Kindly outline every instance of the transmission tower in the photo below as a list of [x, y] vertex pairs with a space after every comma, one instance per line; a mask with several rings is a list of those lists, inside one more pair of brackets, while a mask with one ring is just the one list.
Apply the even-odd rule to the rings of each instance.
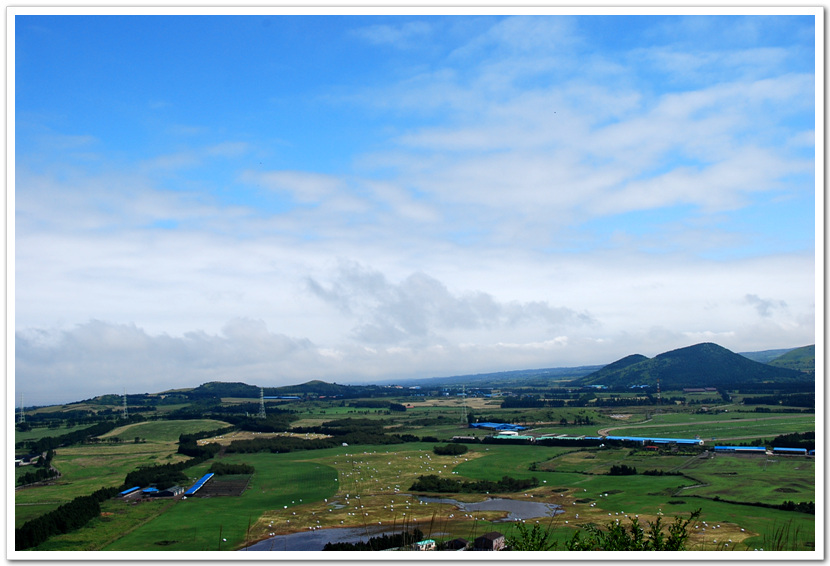
[[257, 418], [264, 419], [266, 418], [264, 399], [264, 389], [260, 387], [260, 404], [259, 413], [257, 417]]
[[20, 399], [20, 409], [19, 414], [18, 423], [24, 423], [25, 421], [24, 408], [23, 399], [23, 395], [21, 392]]
[[464, 384], [462, 387], [462, 398], [463, 402], [462, 409], [462, 423], [467, 423], [467, 410], [466, 393], [466, 389]]
[[124, 387], [123, 402], [123, 418], [126, 419], [128, 418], [127, 397], [126, 394], [126, 390]]
[[657, 408], [656, 413], [660, 415], [661, 403], [661, 396], [660, 379], [661, 378], [657, 377]]

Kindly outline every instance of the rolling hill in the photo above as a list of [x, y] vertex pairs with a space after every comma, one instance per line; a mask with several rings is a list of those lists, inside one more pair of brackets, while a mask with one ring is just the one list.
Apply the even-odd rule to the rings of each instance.
[[573, 385], [603, 385], [614, 388], [638, 385], [655, 385], [659, 378], [662, 390], [704, 387], [734, 387], [738, 385], [772, 381], [790, 382], [795, 381], [810, 381], [813, 377], [789, 368], [777, 367], [756, 362], [713, 343], [704, 343], [660, 354], [653, 358], [637, 355], [629, 356], [606, 366], [598, 371], [572, 382]]
[[811, 345], [795, 349], [786, 353], [770, 361], [769, 365], [782, 368], [787, 368], [799, 371], [811, 373], [815, 373], [815, 345]]

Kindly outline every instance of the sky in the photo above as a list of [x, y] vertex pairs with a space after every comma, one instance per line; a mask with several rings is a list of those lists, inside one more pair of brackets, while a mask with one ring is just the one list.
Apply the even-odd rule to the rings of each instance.
[[16, 15], [14, 23], [14, 334], [15, 402], [23, 393], [26, 406], [71, 402], [102, 394], [155, 392], [215, 381], [239, 381], [265, 387], [310, 382], [362, 383], [522, 369], [606, 364], [633, 353], [648, 355], [711, 341], [737, 352], [796, 347], [816, 342], [816, 29], [813, 16], [417, 15], [110, 15]]

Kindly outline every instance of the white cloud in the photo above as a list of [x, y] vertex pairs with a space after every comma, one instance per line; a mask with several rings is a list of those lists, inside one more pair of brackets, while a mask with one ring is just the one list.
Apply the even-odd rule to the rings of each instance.
[[251, 184], [261, 184], [274, 191], [284, 191], [292, 194], [298, 202], [307, 203], [318, 202], [334, 196], [343, 191], [347, 187], [342, 179], [336, 176], [300, 171], [281, 171], [259, 172], [248, 171], [243, 173], [241, 177], [244, 182]]
[[560, 328], [594, 323], [590, 314], [559, 306], [552, 306], [543, 301], [500, 303], [489, 294], [478, 291], [454, 294], [441, 282], [423, 273], [413, 273], [398, 284], [389, 282], [383, 274], [356, 264], [347, 264], [340, 267], [333, 282], [328, 287], [309, 277], [308, 285], [311, 292], [359, 321], [352, 332], [356, 340], [372, 344], [394, 344], [429, 341], [443, 341], [440, 334], [447, 330], [466, 329], [499, 329], [509, 332], [508, 328], [523, 324], [539, 323], [549, 328]]
[[390, 45], [402, 49], [416, 47], [423, 44], [435, 30], [432, 24], [422, 21], [408, 21], [400, 25], [393, 25], [385, 24], [368, 26], [352, 30], [351, 34], [372, 44], [381, 45]]
[[[262, 321], [234, 320], [228, 323], [219, 335], [210, 335], [203, 332], [191, 332], [181, 337], [149, 334], [132, 324], [115, 324], [94, 320], [68, 330], [36, 331], [20, 331], [16, 333], [16, 363], [17, 389], [26, 395], [27, 401], [34, 404], [76, 400], [102, 394], [119, 392], [126, 387], [129, 392], [152, 392], [181, 387], [192, 387], [210, 380], [236, 380], [242, 374], [249, 383], [261, 384], [271, 383], [294, 364], [304, 364], [318, 357], [309, 341], [269, 332]], [[289, 372], [289, 380], [301, 377], [298, 372]]]
[[225, 158], [231, 158], [240, 156], [250, 151], [250, 145], [244, 142], [225, 142], [217, 144], [190, 149], [173, 153], [160, 155], [146, 160], [142, 165], [142, 169], [150, 174], [161, 171], [173, 171], [194, 168], [218, 157]]
[[774, 309], [786, 309], [787, 305], [785, 301], [767, 299], [763, 299], [754, 294], [746, 294], [745, 299], [746, 303], [754, 307], [760, 316], [767, 318], [770, 317]]
[[[191, 135], [194, 142], [134, 163], [92, 167], [65, 151], [102, 150], [103, 140], [87, 133], [43, 136], [50, 157], [18, 157], [16, 185], [16, 314], [19, 385], [44, 375], [43, 383], [89, 383], [89, 395], [122, 389], [124, 379], [152, 391], [168, 381], [185, 387], [215, 378], [274, 384], [317, 378], [360, 380], [603, 363], [637, 352], [651, 355], [707, 339], [738, 350], [784, 347], [814, 341], [815, 263], [811, 248], [774, 256], [764, 245], [745, 253], [754, 240], [775, 241], [778, 228], [740, 215], [749, 204], [768, 212], [772, 201], [812, 195], [813, 184], [791, 181], [810, 178], [814, 165], [806, 151], [816, 143], [807, 117], [814, 101], [815, 77], [787, 69], [796, 52], [790, 48], [714, 49], [712, 42], [690, 48], [662, 33], [658, 47], [611, 54], [586, 47], [576, 19], [511, 17], [489, 27], [488, 18], [468, 24], [483, 32], [462, 44], [441, 44], [421, 63], [336, 100], [372, 126], [363, 132], [373, 153], [358, 155], [332, 145], [333, 161], [354, 166], [315, 168], [308, 157], [291, 166], [287, 150], [278, 170], [254, 170], [249, 157], [294, 147], [294, 142], [244, 132], [224, 143], [196, 143], [215, 126], [168, 126], [174, 136]], [[415, 47], [426, 38], [459, 37], [463, 30], [429, 21], [360, 29], [361, 38], [378, 46]], [[707, 260], [712, 257], [737, 257], [729, 262]], [[712, 21], [687, 24], [712, 29]], [[410, 62], [414, 51], [396, 55]], [[189, 123], [180, 115], [171, 124]]]

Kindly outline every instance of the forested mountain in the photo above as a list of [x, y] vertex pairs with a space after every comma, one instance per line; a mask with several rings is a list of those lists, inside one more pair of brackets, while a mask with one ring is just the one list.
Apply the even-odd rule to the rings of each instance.
[[596, 372], [574, 381], [573, 385], [604, 385], [610, 387], [627, 387], [639, 385], [655, 385], [659, 378], [662, 390], [705, 387], [733, 387], [743, 384], [753, 384], [766, 381], [787, 382], [812, 380], [812, 376], [793, 370], [755, 362], [713, 343], [704, 343], [667, 352], [650, 359], [643, 356], [629, 356], [611, 364]]

